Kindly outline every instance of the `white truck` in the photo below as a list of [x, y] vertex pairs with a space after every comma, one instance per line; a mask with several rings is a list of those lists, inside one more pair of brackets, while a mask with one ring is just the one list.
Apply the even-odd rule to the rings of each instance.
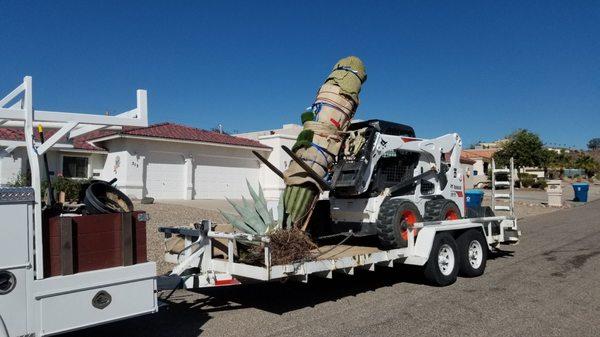
[[[99, 129], [147, 125], [146, 91], [137, 90], [137, 108], [115, 116], [33, 110], [31, 77], [25, 77], [23, 83], [0, 101], [0, 122], [5, 127], [18, 127], [24, 130], [26, 140], [4, 150], [9, 152], [18, 146], [26, 146], [31, 174], [31, 187], [17, 188], [0, 188], [0, 208], [2, 232], [0, 239], [0, 337], [33, 336], [51, 335], [158, 311], [157, 290], [182, 288], [191, 289], [220, 286], [229, 286], [247, 282], [279, 280], [285, 278], [306, 281], [310, 275], [331, 278], [335, 271], [352, 275], [357, 268], [374, 271], [376, 266], [390, 267], [396, 264], [423, 265], [435, 284], [444, 285], [454, 282], [459, 271], [468, 276], [479, 276], [484, 270], [488, 251], [501, 244], [513, 244], [518, 242], [520, 234], [515, 216], [487, 216], [411, 223], [411, 230], [406, 230], [405, 246], [381, 249], [377, 247], [349, 245], [343, 243], [319, 247], [318, 256], [314, 259], [282, 265], [272, 265], [268, 237], [217, 231], [211, 221], [203, 220], [193, 227], [160, 228], [167, 238], [178, 235], [184, 246], [166, 252], [165, 259], [175, 264], [170, 275], [157, 277], [155, 262], [147, 262], [57, 276], [45, 276], [41, 181], [39, 157], [63, 137], [73, 138]], [[264, 263], [253, 265], [241, 262], [235, 256], [236, 244], [238, 240], [259, 242], [265, 245]], [[33, 130], [38, 123], [57, 130], [52, 137], [41, 143], [35, 141]]]

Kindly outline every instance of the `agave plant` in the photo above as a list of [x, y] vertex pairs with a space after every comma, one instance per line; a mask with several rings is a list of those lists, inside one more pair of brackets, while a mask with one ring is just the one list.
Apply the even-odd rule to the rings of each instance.
[[256, 235], [268, 235], [272, 233], [276, 230], [282, 228], [283, 210], [283, 196], [280, 198], [278, 206], [278, 220], [275, 220], [273, 211], [268, 209], [261, 185], [259, 183], [258, 193], [254, 190], [248, 181], [246, 181], [253, 202], [251, 203], [242, 197], [242, 204], [237, 204], [228, 198], [227, 200], [239, 215], [236, 215], [219, 210], [223, 217], [232, 225], [237, 229], [245, 233]]

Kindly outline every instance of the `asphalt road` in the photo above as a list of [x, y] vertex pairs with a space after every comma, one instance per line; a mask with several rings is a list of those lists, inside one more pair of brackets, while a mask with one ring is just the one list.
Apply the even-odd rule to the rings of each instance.
[[423, 285], [417, 271], [405, 268], [379, 269], [374, 272], [364, 272], [352, 277], [336, 277], [332, 280], [316, 279], [307, 284], [289, 283], [276, 283], [212, 289], [197, 294], [181, 291], [174, 294], [171, 305], [157, 314], [123, 321], [82, 331], [68, 336], [307, 336], [334, 335], [365, 336], [600, 336], [600, 200], [586, 205], [522, 220], [520, 225], [524, 235], [520, 245], [507, 247], [505, 252], [494, 256], [483, 276], [473, 279], [461, 278], [452, 286], [439, 288]]

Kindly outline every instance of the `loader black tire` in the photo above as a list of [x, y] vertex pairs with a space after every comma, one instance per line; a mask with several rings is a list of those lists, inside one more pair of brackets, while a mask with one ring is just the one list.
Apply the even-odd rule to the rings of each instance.
[[453, 237], [448, 233], [444, 232], [439, 232], [435, 237], [429, 257], [424, 270], [424, 275], [427, 282], [428, 283], [435, 286], [446, 286], [454, 283], [457, 279], [460, 258], [457, 244]]
[[425, 208], [424, 221], [435, 221], [450, 220], [454, 220], [462, 218], [460, 211], [456, 203], [451, 200], [445, 199], [438, 199], [429, 201], [425, 204]]
[[[412, 202], [401, 199], [387, 199], [381, 204], [376, 227], [380, 245], [384, 248], [399, 248], [407, 246], [407, 238], [409, 227], [416, 222], [421, 222], [422, 218], [418, 208]], [[414, 232], [415, 236], [418, 233]]]
[[464, 277], [476, 277], [481, 276], [484, 272], [486, 267], [488, 248], [486, 240], [480, 230], [471, 229], [458, 236], [457, 243], [459, 251], [459, 274]]

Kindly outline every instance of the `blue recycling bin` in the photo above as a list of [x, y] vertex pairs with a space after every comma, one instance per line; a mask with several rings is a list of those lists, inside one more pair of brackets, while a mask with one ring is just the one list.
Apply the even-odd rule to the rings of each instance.
[[465, 194], [465, 198], [466, 206], [469, 208], [477, 208], [481, 206], [483, 200], [484, 194], [485, 193], [481, 190], [475, 189], [469, 189], [471, 190], [466, 190]]
[[574, 194], [575, 196], [574, 201], [585, 202], [587, 202], [588, 197], [589, 185], [588, 183], [573, 183], [572, 185], [574, 189]]

